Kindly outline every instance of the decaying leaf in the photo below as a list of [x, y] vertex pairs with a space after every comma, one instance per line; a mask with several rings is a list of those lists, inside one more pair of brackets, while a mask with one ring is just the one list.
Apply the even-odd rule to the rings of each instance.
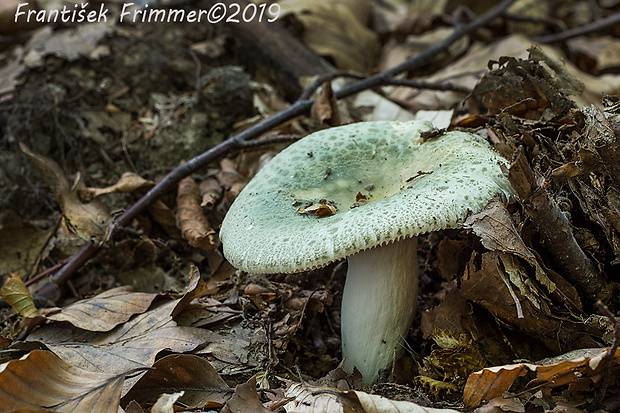
[[528, 280], [526, 268], [510, 255], [499, 252], [488, 252], [481, 255], [475, 254], [467, 265], [460, 290], [461, 296], [482, 306], [497, 318], [542, 342], [550, 349], [557, 352], [564, 348], [595, 347], [596, 343], [590, 335], [601, 335], [601, 332], [586, 324], [579, 317], [554, 315], [544, 294], [535, 284]]
[[117, 413], [124, 379], [124, 375], [119, 375], [104, 373], [94, 373], [68, 364], [49, 351], [35, 350], [18, 360], [11, 361], [0, 366], [0, 404], [4, 411], [12, 411], [20, 409], [51, 409], [62, 412], [88, 412]]
[[221, 198], [222, 190], [221, 186], [216, 178], [211, 176], [204, 180], [200, 182], [199, 187], [201, 198], [201, 202], [200, 206], [206, 210], [209, 211], [213, 209]]
[[36, 330], [28, 337], [28, 341], [36, 341], [43, 344], [68, 363], [90, 371], [114, 373], [120, 374], [138, 368], [150, 367], [160, 351], [167, 350], [180, 353], [193, 350], [208, 340], [210, 334], [207, 330], [179, 326], [171, 319], [171, 313], [177, 303], [173, 301], [160, 307], [139, 315], [110, 333], [87, 332], [76, 328], [67, 328], [67, 325], [59, 324], [46, 325]]
[[201, 204], [201, 198], [198, 185], [191, 177], [186, 177], [179, 183], [177, 197], [177, 219], [183, 235], [191, 245], [203, 249], [213, 249], [217, 247], [215, 237], [215, 233], [207, 219], [202, 212]]
[[[610, 349], [593, 348], [576, 350], [551, 359], [544, 360], [536, 364], [523, 363], [487, 368], [472, 374], [467, 381], [464, 392], [464, 404], [469, 407], [476, 407], [484, 401], [488, 401], [500, 396], [510, 389], [516, 379], [530, 372], [534, 372], [535, 378], [530, 384], [531, 386], [552, 388], [585, 381], [594, 386], [601, 379], [600, 375], [605, 364], [601, 363]], [[620, 350], [617, 350], [613, 358], [614, 365], [620, 364]]]
[[[63, 323], [54, 323], [42, 326], [29, 335], [25, 343], [15, 343], [16, 347], [28, 347], [29, 342], [40, 342], [70, 364], [91, 371], [121, 374], [137, 368], [151, 367], [158, 353], [164, 350], [181, 353], [193, 350], [207, 341], [211, 333], [203, 329], [178, 326], [172, 316], [181, 311], [200, 291], [200, 278], [195, 271], [187, 293], [182, 298], [170, 301], [134, 317], [110, 332], [96, 332], [73, 328]], [[93, 304], [87, 302], [84, 306], [88, 308]], [[148, 294], [141, 298], [149, 299]]]
[[76, 190], [70, 186], [68, 181], [59, 165], [54, 160], [32, 152], [25, 144], [19, 143], [20, 148], [32, 165], [38, 172], [57, 198], [63, 217], [63, 221], [68, 229], [80, 238], [88, 241], [93, 240], [100, 241], [104, 239], [112, 218], [105, 205], [97, 199], [84, 203], [79, 198]]
[[248, 326], [241, 323], [237, 323], [224, 331], [212, 331], [209, 336], [207, 345], [194, 353], [208, 355], [211, 364], [220, 374], [225, 375], [244, 373], [249, 373], [253, 374], [257, 372], [261, 366], [269, 360], [268, 341], [264, 328]]
[[467, 218], [464, 225], [471, 228], [475, 234], [479, 236], [483, 245], [488, 249], [514, 255], [524, 260], [534, 268], [536, 280], [546, 288], [546, 292], [552, 296], [576, 311], [580, 311], [581, 307], [579, 296], [575, 288], [556, 274], [545, 270], [535, 253], [526, 246], [515, 226], [505, 206], [498, 199], [492, 199], [482, 211]]
[[103, 332], [109, 331], [121, 324], [126, 322], [135, 314], [144, 313], [158, 295], [136, 292], [132, 292], [130, 287], [123, 286], [111, 289], [91, 298], [78, 301], [62, 309], [58, 312], [47, 317], [48, 319], [56, 321], [66, 321], [83, 330]]
[[44, 229], [38, 228], [28, 222], [21, 219], [17, 213], [11, 210], [7, 210], [0, 214], [0, 274], [7, 274], [11, 272], [18, 272], [24, 276], [29, 275], [32, 268], [38, 260], [45, 258], [43, 255], [45, 245], [47, 244], [55, 230], [53, 225]]
[[31, 318], [39, 315], [39, 311], [36, 307], [30, 294], [27, 288], [18, 274], [11, 273], [0, 289], [0, 295], [16, 312], [25, 317]]
[[335, 389], [291, 382], [288, 382], [285, 395], [293, 400], [283, 407], [287, 412], [304, 413], [324, 412], [343, 413], [458, 413], [455, 409], [439, 409], [424, 407], [411, 402], [390, 400], [377, 395], [372, 395], [359, 391], [342, 391]]
[[232, 397], [233, 391], [219, 375], [206, 359], [192, 355], [169, 355], [157, 361], [149, 371], [141, 378], [124, 397], [125, 401], [135, 400], [141, 404], [153, 404], [162, 394], [184, 392], [178, 400], [183, 405], [192, 409], [202, 407], [212, 408], [221, 407]]
[[125, 172], [114, 185], [103, 188], [84, 188], [79, 191], [82, 198], [87, 197], [85, 196], [97, 197], [101, 195], [116, 193], [128, 193], [143, 188], [149, 188], [153, 186], [154, 182], [144, 179], [140, 175], [130, 172]]
[[322, 86], [320, 93], [312, 107], [311, 114], [318, 121], [321, 127], [338, 126], [341, 124], [339, 112], [336, 99], [330, 82], [325, 82]]
[[287, 0], [279, 3], [282, 9], [282, 17], [292, 13], [299, 22], [304, 26], [302, 40], [319, 55], [328, 56], [335, 61], [338, 68], [364, 72], [370, 69], [378, 50], [378, 40], [376, 34], [364, 25], [370, 19], [371, 5], [370, 1], [349, 0], [345, 1], [337, 0], [322, 1], [294, 0]]
[[336, 207], [330, 204], [324, 203], [315, 203], [305, 207], [301, 207], [297, 209], [297, 213], [302, 214], [308, 214], [317, 216], [321, 217], [334, 215], [337, 211]]
[[225, 190], [225, 198], [232, 203], [237, 196], [245, 186], [247, 184], [247, 180], [238, 172], [234, 162], [226, 158], [220, 161], [220, 165], [221, 169], [217, 177], [221, 185]]
[[151, 413], [174, 413], [175, 410], [174, 407], [175, 404], [178, 399], [183, 396], [184, 392], [182, 390], [181, 392], [169, 394], [164, 394], [160, 395], [158, 399], [155, 403], [150, 410]]
[[245, 383], [237, 385], [233, 395], [222, 410], [222, 413], [271, 413], [271, 410], [263, 406], [258, 397], [256, 386], [256, 377], [253, 376]]

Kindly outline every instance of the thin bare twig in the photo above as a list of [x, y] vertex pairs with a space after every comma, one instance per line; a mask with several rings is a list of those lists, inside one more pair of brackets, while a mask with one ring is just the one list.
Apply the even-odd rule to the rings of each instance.
[[533, 40], [537, 43], [552, 43], [567, 40], [582, 35], [595, 32], [607, 27], [620, 23], [620, 13], [616, 13], [602, 19], [571, 29], [562, 32], [539, 37]]
[[238, 150], [254, 149], [258, 149], [282, 143], [289, 143], [294, 142], [304, 137], [300, 135], [274, 135], [258, 140], [247, 141], [240, 143]]
[[382, 86], [402, 86], [421, 89], [444, 91], [454, 91], [466, 93], [471, 93], [471, 89], [466, 87], [449, 83], [437, 83], [433, 82], [419, 81], [411, 79], [394, 78], [390, 79], [386, 79], [386, 83]]
[[357, 79], [363, 79], [367, 77], [364, 75], [347, 71], [340, 70], [330, 73], [320, 75], [315, 79], [313, 80], [311, 84], [306, 87], [300, 95], [297, 101], [302, 101], [310, 98], [311, 96], [324, 82], [333, 80], [339, 77], [349, 77]]
[[[311, 98], [294, 102], [290, 107], [230, 138], [213, 147], [207, 151], [178, 166], [134, 204], [114, 222], [113, 227], [125, 227], [149, 205], [165, 193], [174, 188], [180, 180], [203, 168], [207, 165], [231, 152], [240, 148], [245, 141], [251, 140], [291, 119], [308, 113], [315, 100]], [[431, 62], [435, 56], [446, 50], [456, 41], [503, 14], [517, 0], [504, 0], [493, 9], [476, 19], [455, 29], [447, 38], [404, 62], [385, 71], [342, 88], [334, 94], [338, 100], [384, 84], [389, 79], [403, 72], [417, 69]], [[68, 263], [50, 279], [50, 283], [38, 290], [37, 294], [46, 298], [58, 297], [60, 293], [60, 286], [65, 282], [85, 263], [98, 251], [99, 246], [91, 242], [70, 259]]]

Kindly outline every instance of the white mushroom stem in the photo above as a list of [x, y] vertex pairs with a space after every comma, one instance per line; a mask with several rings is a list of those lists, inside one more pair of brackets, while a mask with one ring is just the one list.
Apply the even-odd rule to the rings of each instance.
[[377, 380], [380, 370], [388, 368], [401, 352], [409, 328], [415, 315], [418, 284], [417, 261], [416, 255], [417, 245], [417, 236], [360, 252], [348, 258], [348, 270], [343, 295], [341, 311], [341, 328], [344, 368], [348, 371], [353, 371], [354, 366], [362, 373], [364, 385], [371, 384]]

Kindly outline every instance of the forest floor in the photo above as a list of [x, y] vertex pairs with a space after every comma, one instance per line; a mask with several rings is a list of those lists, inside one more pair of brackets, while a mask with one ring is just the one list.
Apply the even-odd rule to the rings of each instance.
[[[0, 260], [0, 405], [7, 410], [95, 411], [340, 412], [482, 411], [487, 412], [620, 411], [620, 387], [618, 379], [620, 328], [615, 317], [620, 308], [620, 0], [513, 1], [506, 13], [496, 1], [433, 2], [398, 0], [283, 0], [273, 4], [200, 0], [136, 1], [131, 7], [118, 0], [90, 2], [85, 11], [109, 10], [106, 22], [39, 23], [14, 17], [20, 1], [4, 0], [0, 6]], [[484, 137], [511, 165], [505, 172], [517, 195], [506, 205], [495, 200], [468, 218], [465, 227], [420, 235], [418, 248], [419, 288], [416, 316], [403, 345], [403, 355], [371, 386], [362, 386], [361, 375], [341, 367], [340, 308], [347, 269], [346, 261], [292, 274], [252, 274], [235, 269], [224, 257], [218, 231], [229, 208], [251, 178], [288, 144], [318, 130], [356, 122], [431, 120], [437, 129], [466, 130]], [[184, 22], [129, 22], [135, 10], [183, 11]], [[80, 10], [72, 0], [40, 0], [23, 6], [44, 20], [54, 10]], [[217, 11], [240, 22], [198, 23], [187, 18], [191, 10]]]

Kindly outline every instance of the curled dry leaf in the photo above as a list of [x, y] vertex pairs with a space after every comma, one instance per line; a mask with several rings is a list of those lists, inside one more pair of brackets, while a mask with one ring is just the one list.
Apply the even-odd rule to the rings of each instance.
[[18, 274], [11, 273], [0, 290], [0, 296], [19, 314], [25, 317], [31, 318], [39, 315], [39, 311], [35, 305], [29, 291]]
[[199, 189], [201, 197], [201, 202], [200, 206], [208, 211], [212, 210], [217, 204], [221, 197], [222, 189], [218, 181], [215, 177], [209, 177], [203, 181], [199, 185]]
[[549, 299], [544, 292], [528, 279], [526, 267], [514, 256], [504, 253], [492, 251], [480, 255], [475, 252], [466, 267], [462, 281], [460, 292], [465, 299], [472, 301], [486, 309], [497, 318], [535, 339], [540, 341], [553, 351], [562, 351], [559, 343], [568, 348], [593, 347], [597, 345], [592, 336], [602, 336], [601, 331], [597, 331], [593, 326], [588, 326], [578, 317], [571, 317], [569, 313], [561, 317], [553, 314]]
[[536, 280], [546, 288], [547, 293], [576, 311], [581, 311], [581, 304], [578, 292], [570, 283], [551, 271], [547, 272], [533, 251], [526, 246], [513, 222], [507, 209], [499, 200], [493, 198], [482, 211], [467, 218], [465, 226], [471, 228], [476, 235], [480, 237], [482, 243], [488, 250], [511, 254], [524, 260], [533, 267]]
[[179, 184], [177, 198], [177, 216], [179, 225], [183, 235], [191, 245], [205, 250], [216, 248], [215, 232], [202, 212], [201, 204], [201, 198], [198, 185], [191, 177], [185, 177]]
[[124, 376], [102, 373], [93, 373], [68, 364], [49, 351], [35, 350], [18, 360], [11, 361], [0, 366], [0, 404], [4, 411], [14, 411], [20, 409], [51, 409], [62, 412], [90, 412], [117, 413], [119, 405]]
[[100, 241], [104, 239], [112, 219], [105, 205], [97, 199], [84, 203], [79, 199], [77, 191], [72, 188], [59, 165], [54, 160], [32, 152], [25, 144], [19, 143], [20, 148], [31, 164], [38, 172], [57, 198], [63, 217], [64, 227], [86, 241], [95, 240]]
[[301, 207], [297, 209], [297, 213], [302, 214], [308, 214], [317, 216], [321, 217], [334, 215], [337, 211], [336, 207], [332, 205], [324, 203], [315, 203], [305, 207]]
[[[537, 387], [550, 388], [579, 382], [583, 386], [585, 380], [590, 386], [595, 385], [600, 379], [605, 363], [601, 363], [609, 350], [604, 348], [593, 348], [576, 350], [551, 359], [547, 359], [536, 364], [524, 363], [492, 367], [481, 370], [470, 375], [465, 386], [463, 398], [465, 405], [469, 407], [479, 406], [483, 401], [487, 401], [500, 396], [510, 389], [516, 379], [532, 371], [535, 375], [535, 379], [531, 384]], [[614, 365], [620, 364], [620, 350], [617, 350], [613, 358]]]
[[85, 188], [80, 190], [79, 192], [82, 198], [87, 197], [85, 196], [96, 197], [106, 194], [119, 193], [129, 193], [141, 188], [149, 188], [153, 186], [155, 182], [144, 179], [140, 175], [130, 172], [125, 172], [114, 185], [103, 188]]
[[338, 106], [330, 82], [324, 82], [320, 93], [311, 110], [312, 117], [318, 121], [321, 127], [338, 126], [341, 124]]
[[226, 158], [221, 160], [220, 165], [221, 169], [217, 177], [222, 187], [225, 187], [225, 196], [228, 201], [232, 203], [247, 183], [246, 179], [238, 172], [232, 160]]

